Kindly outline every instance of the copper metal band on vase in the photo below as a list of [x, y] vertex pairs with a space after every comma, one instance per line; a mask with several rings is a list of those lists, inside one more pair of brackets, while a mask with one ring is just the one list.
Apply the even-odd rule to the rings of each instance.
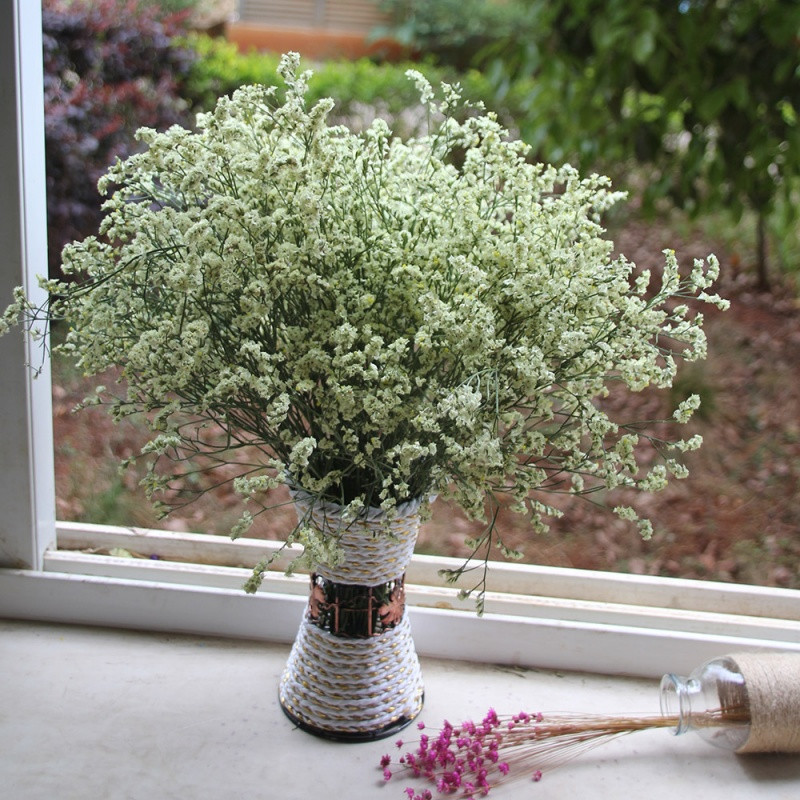
[[375, 586], [368, 586], [340, 583], [329, 580], [316, 573], [312, 573], [309, 602], [306, 613], [308, 622], [336, 636], [347, 638], [367, 638], [380, 635], [396, 626], [403, 617], [405, 606], [404, 576]]

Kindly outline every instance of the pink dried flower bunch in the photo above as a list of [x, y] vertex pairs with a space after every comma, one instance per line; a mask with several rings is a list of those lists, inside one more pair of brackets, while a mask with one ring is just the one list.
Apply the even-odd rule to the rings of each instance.
[[[405, 753], [398, 761], [399, 773], [426, 779], [442, 794], [459, 793], [468, 800], [488, 794], [493, 785], [507, 778], [527, 776], [534, 781], [542, 780], [542, 770], [551, 770], [591, 748], [615, 738], [637, 731], [658, 728], [674, 728], [679, 721], [675, 715], [650, 714], [640, 715], [550, 714], [520, 712], [512, 716], [499, 716], [490, 708], [480, 725], [468, 720], [456, 728], [446, 721], [438, 736], [421, 735], [415, 750]], [[405, 790], [409, 800], [432, 800], [432, 793], [428, 788], [419, 793], [410, 787]], [[386, 754], [381, 760], [384, 779], [388, 781], [392, 776], [392, 758]], [[397, 747], [402, 748], [404, 743], [398, 740]], [[417, 726], [422, 730], [426, 727], [421, 723]]]
[[[512, 755], [515, 747], [536, 737], [536, 725], [542, 722], [542, 715], [523, 712], [509, 717], [499, 717], [494, 709], [490, 709], [479, 724], [468, 719], [456, 728], [446, 720], [437, 735], [421, 734], [415, 749], [406, 751], [396, 763], [400, 768], [396, 774], [409, 774], [416, 778], [424, 778], [433, 783], [440, 794], [460, 794], [468, 800], [487, 795], [495, 782], [501, 781], [510, 771], [509, 759], [502, 754]], [[418, 792], [412, 787], [406, 787], [405, 792], [410, 800], [433, 800], [430, 788]], [[392, 778], [393, 759], [387, 754], [382, 757], [380, 764], [385, 781]], [[537, 768], [531, 774], [532, 780], [539, 781], [543, 775]], [[403, 741], [399, 740], [395, 743], [400, 750], [403, 746]], [[418, 723], [418, 729], [425, 730], [425, 723]]]

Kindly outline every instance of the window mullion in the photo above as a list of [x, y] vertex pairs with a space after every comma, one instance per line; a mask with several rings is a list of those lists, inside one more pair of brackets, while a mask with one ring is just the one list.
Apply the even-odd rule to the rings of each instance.
[[[0, 28], [0, 173], [3, 177], [0, 212], [0, 309], [10, 300], [14, 286], [23, 285], [33, 302], [41, 302], [45, 294], [37, 285], [36, 275], [47, 273], [43, 84], [41, 12], [40, 3], [13, 0], [3, 4], [3, 23]], [[42, 570], [44, 551], [55, 541], [55, 518], [52, 419], [49, 362], [35, 381], [29, 363], [39, 364], [43, 355], [39, 347], [14, 331], [0, 339], [0, 455], [4, 465], [0, 478], [0, 565]]]

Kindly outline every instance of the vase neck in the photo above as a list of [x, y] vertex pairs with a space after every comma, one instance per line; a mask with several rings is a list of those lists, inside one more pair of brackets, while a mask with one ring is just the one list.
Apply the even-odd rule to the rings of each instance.
[[369, 587], [388, 583], [402, 578], [412, 557], [420, 525], [420, 517], [418, 507], [411, 513], [391, 517], [379, 516], [345, 521], [331, 504], [316, 504], [309, 506], [304, 503], [296, 502], [298, 519], [313, 528], [320, 536], [333, 538], [341, 559], [335, 564], [319, 563], [314, 571], [323, 578], [334, 583]]

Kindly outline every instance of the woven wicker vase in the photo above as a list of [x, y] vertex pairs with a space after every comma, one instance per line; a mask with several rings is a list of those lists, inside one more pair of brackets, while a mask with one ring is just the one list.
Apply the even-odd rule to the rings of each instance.
[[327, 738], [345, 741], [362, 741], [389, 737], [410, 723], [420, 712], [423, 701], [423, 682], [404, 605], [404, 576], [414, 548], [420, 522], [418, 501], [403, 505], [398, 516], [387, 523], [380, 510], [371, 510], [356, 522], [342, 523], [337, 505], [315, 502], [301, 493], [294, 495], [298, 514], [326, 535], [337, 536], [345, 561], [334, 567], [320, 563], [312, 573], [308, 607], [280, 682], [280, 703], [285, 713], [300, 729]]

